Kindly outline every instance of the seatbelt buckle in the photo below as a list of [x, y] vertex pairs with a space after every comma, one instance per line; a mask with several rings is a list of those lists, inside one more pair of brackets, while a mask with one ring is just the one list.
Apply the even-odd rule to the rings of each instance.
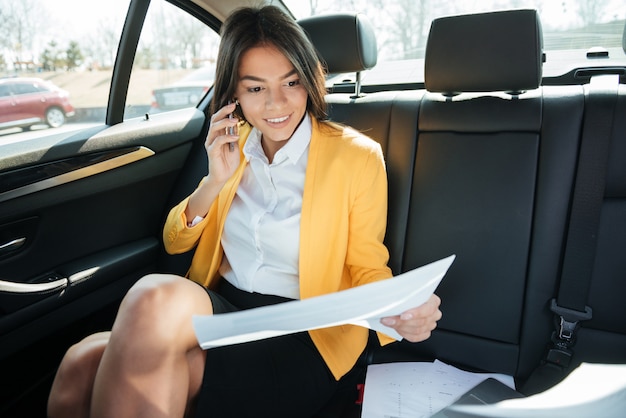
[[552, 299], [550, 308], [552, 312], [558, 315], [560, 321], [557, 327], [557, 337], [562, 340], [573, 343], [575, 332], [578, 327], [579, 322], [591, 319], [592, 317], [592, 310], [589, 306], [585, 306], [585, 310], [584, 312], [562, 307], [557, 304], [556, 299]]
[[566, 347], [561, 346], [557, 346], [557, 347], [549, 349], [545, 359], [549, 362], [565, 368], [569, 367], [569, 365], [573, 356], [573, 352]]

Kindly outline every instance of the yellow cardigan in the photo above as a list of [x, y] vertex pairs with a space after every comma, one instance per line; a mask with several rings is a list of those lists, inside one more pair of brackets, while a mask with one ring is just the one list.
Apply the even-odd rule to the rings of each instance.
[[[356, 131], [312, 118], [312, 133], [303, 194], [300, 230], [300, 249], [299, 266], [301, 299], [338, 291], [391, 277], [391, 270], [387, 267], [388, 251], [383, 243], [387, 216], [387, 180], [383, 156], [379, 144]], [[215, 286], [223, 254], [220, 240], [228, 210], [233, 199], [246, 163], [242, 152], [240, 166], [223, 188], [204, 220], [192, 228], [188, 228], [185, 213], [188, 197], [171, 210], [165, 225], [163, 234], [165, 249], [172, 255], [196, 249], [188, 275], [190, 279], [210, 288]], [[311, 338], [337, 380], [352, 368], [367, 343], [368, 330], [359, 326], [346, 325], [310, 331]], [[240, 127], [240, 151], [251, 130], [248, 124]], [[378, 337], [383, 345], [393, 340], [382, 334]]]

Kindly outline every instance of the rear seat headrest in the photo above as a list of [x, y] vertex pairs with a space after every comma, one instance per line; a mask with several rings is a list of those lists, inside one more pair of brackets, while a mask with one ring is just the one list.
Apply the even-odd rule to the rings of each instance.
[[377, 47], [375, 33], [373, 27], [365, 15], [358, 13], [341, 13], [329, 15], [320, 15], [299, 20], [298, 22], [305, 31], [321, 56], [327, 67], [327, 72], [332, 73], [358, 72], [375, 67], [377, 60]]
[[436, 19], [432, 22], [426, 48], [425, 63], [425, 86], [428, 91], [446, 93], [508, 91], [523, 91], [537, 88], [541, 84], [543, 55], [541, 26], [537, 12], [533, 10], [512, 10], [507, 11], [455, 16]]

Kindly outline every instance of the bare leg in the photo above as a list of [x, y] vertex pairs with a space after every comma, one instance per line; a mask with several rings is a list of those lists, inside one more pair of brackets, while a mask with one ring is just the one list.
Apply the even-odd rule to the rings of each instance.
[[91, 335], [71, 347], [66, 353], [56, 374], [51, 390], [48, 402], [48, 418], [66, 417], [85, 418], [89, 416], [92, 389], [99, 363], [109, 338], [109, 332], [104, 332]]
[[114, 416], [150, 417], [181, 416], [190, 412], [201, 385], [204, 371], [205, 352], [198, 346], [191, 325], [191, 315], [196, 314], [212, 314], [212, 309], [209, 297], [201, 287], [184, 278], [168, 275], [152, 275], [143, 278], [133, 286], [122, 303], [111, 333], [101, 333], [88, 337], [68, 350], [60, 366], [52, 388], [48, 405], [48, 413], [51, 418], [63, 417]]
[[204, 367], [204, 352], [198, 345], [193, 331], [191, 317], [195, 314], [212, 314], [210, 299], [204, 289], [189, 280], [171, 275], [151, 275], [140, 280], [129, 292], [121, 304], [110, 338], [101, 360], [94, 384], [91, 407], [91, 417], [181, 417], [185, 414], [189, 401], [195, 397], [201, 384]]

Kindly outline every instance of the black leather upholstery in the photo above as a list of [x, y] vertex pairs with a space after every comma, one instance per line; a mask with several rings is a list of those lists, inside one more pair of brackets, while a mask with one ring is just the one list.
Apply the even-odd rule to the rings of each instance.
[[626, 294], [626, 262], [625, 258], [626, 242], [626, 86], [620, 85], [615, 115], [609, 160], [605, 193], [597, 239], [598, 243], [588, 303], [593, 309], [593, 318], [580, 328], [578, 342], [574, 348], [577, 355], [587, 361], [624, 363], [626, 354], [626, 304], [623, 299]]
[[357, 13], [344, 13], [329, 15], [320, 15], [299, 20], [298, 22], [303, 28], [317, 49], [326, 65], [328, 73], [358, 72], [375, 67], [377, 60], [377, 47], [375, 33], [373, 27], [365, 15]]
[[[426, 58], [426, 90], [380, 92], [357, 97], [336, 93], [327, 95], [330, 119], [353, 126], [379, 142], [385, 155], [389, 180], [389, 210], [386, 243], [390, 251], [390, 265], [396, 274], [454, 253], [458, 257], [437, 291], [442, 298], [443, 319], [430, 339], [418, 344], [403, 342], [375, 351], [372, 359], [376, 362], [438, 358], [469, 368], [508, 373], [523, 381], [542, 359], [553, 329], [553, 318], [548, 302], [554, 297], [559, 280], [585, 107], [585, 94], [583, 86], [540, 86], [542, 71], [541, 31], [536, 11], [520, 10], [439, 19], [432, 25]], [[626, 202], [626, 118], [617, 116], [607, 182], [607, 191], [599, 235], [599, 246], [589, 303], [594, 308], [594, 318], [582, 327], [574, 361], [626, 361], [626, 306], [619, 300], [626, 290], [623, 274], [626, 269]], [[626, 115], [626, 90], [622, 86], [616, 115]], [[321, 31], [334, 34], [333, 26]]]
[[433, 21], [431, 26], [426, 49], [425, 84], [429, 91], [446, 93], [500, 91], [521, 91], [534, 89], [540, 85], [542, 74], [542, 45], [541, 28], [536, 10], [517, 10], [489, 13], [457, 16], [440, 18]]

